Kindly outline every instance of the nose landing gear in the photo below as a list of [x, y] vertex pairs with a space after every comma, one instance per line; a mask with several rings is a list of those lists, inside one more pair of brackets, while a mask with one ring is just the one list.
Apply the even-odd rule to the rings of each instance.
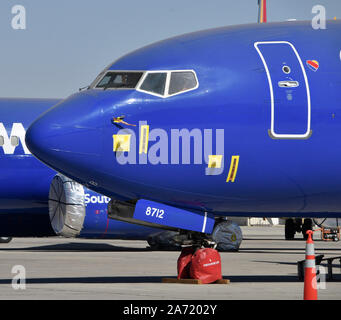
[[298, 218], [290, 218], [286, 220], [285, 225], [285, 239], [288, 240], [292, 240], [295, 238], [295, 234], [298, 233], [302, 233], [303, 237], [303, 239], [307, 239], [306, 231], [311, 230], [313, 226], [313, 222], [312, 219], [307, 218], [302, 221], [302, 219]]

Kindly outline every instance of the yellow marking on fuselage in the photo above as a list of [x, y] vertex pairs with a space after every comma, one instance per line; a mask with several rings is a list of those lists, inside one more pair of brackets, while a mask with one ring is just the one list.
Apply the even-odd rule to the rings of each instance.
[[220, 155], [209, 155], [208, 169], [209, 168], [221, 168], [222, 161], [222, 157], [224, 156]]
[[131, 135], [113, 135], [113, 151], [116, 152], [129, 152], [130, 150], [130, 143]]
[[139, 154], [145, 153], [146, 154], [148, 153], [148, 149], [149, 131], [149, 125], [143, 125], [141, 126], [140, 137]]
[[233, 157], [232, 155], [231, 162], [229, 172], [227, 177], [226, 182], [233, 182], [235, 181], [238, 169], [239, 161], [239, 156], [234, 155]]

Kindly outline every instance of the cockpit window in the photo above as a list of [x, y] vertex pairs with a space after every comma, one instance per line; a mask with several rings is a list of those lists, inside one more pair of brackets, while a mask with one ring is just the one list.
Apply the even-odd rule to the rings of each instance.
[[149, 73], [145, 78], [140, 88], [140, 90], [141, 90], [148, 92], [164, 96], [166, 84], [167, 77], [167, 73], [165, 72], [159, 73]]
[[175, 94], [195, 88], [197, 85], [197, 81], [195, 76], [193, 72], [191, 71], [184, 71], [182, 72], [172, 72], [171, 75], [170, 84], [168, 94], [171, 95]]
[[114, 72], [109, 71], [105, 75], [99, 82], [96, 86], [96, 88], [111, 89], [134, 89], [137, 85], [143, 74], [143, 72]]
[[138, 91], [142, 91], [150, 94], [160, 96], [165, 98], [192, 90], [196, 89], [198, 86], [198, 81], [195, 72], [192, 70], [175, 70], [173, 71], [146, 71], [145, 77], [141, 80], [142, 84], [137, 88]]
[[90, 86], [90, 89], [94, 88], [101, 89], [135, 89], [142, 92], [160, 97], [165, 98], [184, 93], [195, 89], [199, 87], [198, 79], [194, 70], [163, 70], [147, 71], [133, 70], [129, 71], [111, 70], [106, 69], [96, 78]]

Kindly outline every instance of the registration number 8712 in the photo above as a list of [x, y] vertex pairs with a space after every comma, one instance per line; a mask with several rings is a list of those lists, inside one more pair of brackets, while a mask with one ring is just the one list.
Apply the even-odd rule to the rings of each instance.
[[164, 210], [156, 208], [148, 207], [147, 206], [145, 214], [148, 216], [155, 217], [161, 219], [163, 219], [163, 216], [165, 212], [164, 211]]

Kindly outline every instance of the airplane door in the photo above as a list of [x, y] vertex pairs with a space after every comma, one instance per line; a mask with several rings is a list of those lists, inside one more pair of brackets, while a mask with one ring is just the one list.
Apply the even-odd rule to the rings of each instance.
[[309, 85], [305, 69], [301, 59], [296, 49], [290, 42], [282, 41], [270, 41], [268, 42], [256, 42], [255, 47], [258, 52], [263, 63], [267, 75], [270, 93], [271, 105], [271, 123], [269, 131], [270, 137], [274, 139], [308, 139], [311, 135], [311, 106]]

